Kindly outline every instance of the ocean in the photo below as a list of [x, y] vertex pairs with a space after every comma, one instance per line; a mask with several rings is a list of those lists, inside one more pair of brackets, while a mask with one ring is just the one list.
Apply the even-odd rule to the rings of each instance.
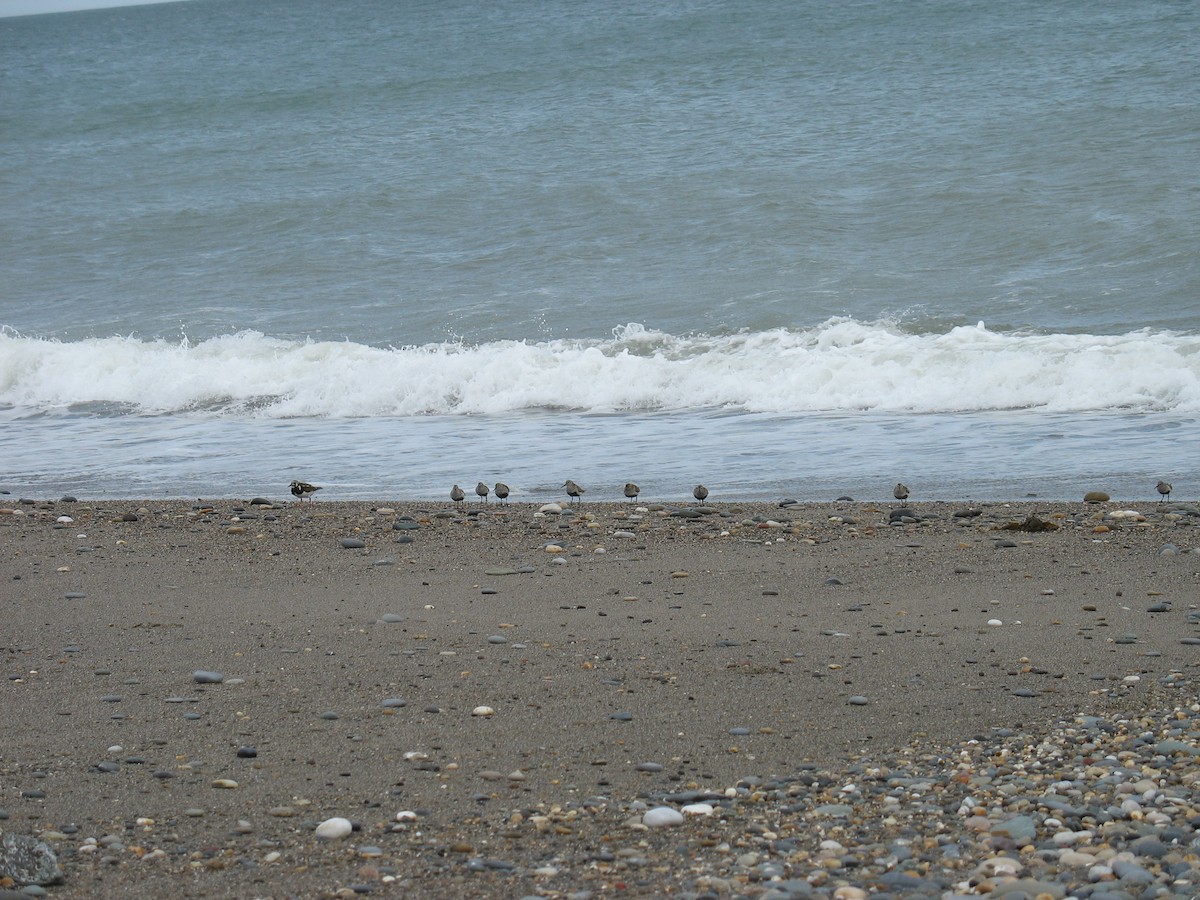
[[1191, 1], [765, 0], [536, 0], [188, 0], [184, 2], [0, 19], [0, 489], [31, 498], [285, 497], [292, 478], [324, 485], [320, 499], [447, 500], [451, 484], [505, 480], [519, 502], [558, 500], [567, 477], [586, 485], [588, 499], [617, 500], [627, 479], [641, 484], [643, 501], [682, 501], [703, 481], [715, 500], [881, 500], [903, 479], [916, 500], [1077, 499], [1092, 489], [1132, 503], [1157, 500], [1154, 483], [1165, 476], [1184, 500], [1200, 496], [1200, 53], [1200, 7]]

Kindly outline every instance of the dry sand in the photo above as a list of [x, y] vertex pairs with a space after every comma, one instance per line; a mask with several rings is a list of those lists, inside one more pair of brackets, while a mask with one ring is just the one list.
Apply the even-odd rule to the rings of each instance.
[[[1141, 516], [1121, 516], [1123, 504], [984, 503], [973, 517], [957, 517], [969, 504], [911, 504], [920, 521], [889, 525], [892, 504], [716, 505], [698, 519], [674, 516], [685, 504], [654, 505], [582, 503], [573, 516], [540, 515], [537, 505], [442, 507], [436, 504], [311, 502], [258, 507], [234, 500], [10, 504], [0, 514], [4, 668], [0, 757], [0, 831], [44, 837], [59, 855], [66, 881], [47, 890], [56, 897], [314, 897], [355, 890], [388, 896], [653, 896], [682, 890], [679, 869], [708, 866], [723, 873], [723, 890], [762, 892], [730, 862], [755, 832], [741, 811], [652, 833], [632, 826], [639, 798], [652, 806], [666, 793], [720, 796], [738, 786], [816, 772], [861, 772], [865, 760], [935, 753], [965, 740], [1030, 735], [1081, 714], [1116, 715], [1195, 701], [1200, 632], [1195, 509], [1182, 504], [1135, 504]], [[344, 816], [357, 830], [343, 840], [317, 841], [314, 826]], [[1033, 513], [1060, 528], [1036, 533], [1000, 529]], [[220, 672], [223, 683], [197, 684], [197, 671]]]

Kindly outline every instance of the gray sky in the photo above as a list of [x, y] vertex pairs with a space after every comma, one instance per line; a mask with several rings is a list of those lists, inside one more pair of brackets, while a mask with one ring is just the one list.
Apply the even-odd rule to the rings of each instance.
[[147, 3], [174, 2], [174, 0], [0, 0], [0, 17], [48, 13], [117, 6], [140, 5]]

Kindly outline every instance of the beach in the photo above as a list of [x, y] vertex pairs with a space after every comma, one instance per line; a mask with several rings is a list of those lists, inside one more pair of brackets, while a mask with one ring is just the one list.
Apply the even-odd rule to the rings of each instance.
[[594, 896], [861, 896], [865, 891], [931, 895], [1024, 890], [1032, 896], [1098, 895], [1100, 889], [1192, 895], [1200, 877], [1194, 838], [1200, 815], [1192, 762], [1200, 747], [1197, 508], [1189, 503], [1102, 502], [738, 504], [673, 502], [538, 504], [322, 501], [0, 501], [5, 616], [0, 831], [42, 841], [55, 852], [63, 879], [44, 890], [53, 897]]

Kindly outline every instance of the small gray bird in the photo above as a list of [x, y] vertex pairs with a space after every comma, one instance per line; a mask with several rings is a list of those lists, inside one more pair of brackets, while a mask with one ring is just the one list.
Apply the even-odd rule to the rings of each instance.
[[624, 496], [635, 503], [641, 488], [636, 483], [630, 482], [625, 484], [624, 489]]
[[502, 505], [506, 505], [510, 490], [509, 485], [499, 482], [495, 484], [494, 489], [495, 494], [501, 504]]
[[476, 484], [475, 493], [479, 496], [482, 503], [486, 503], [488, 499], [489, 489], [488, 485], [481, 481]]
[[908, 487], [902, 483], [897, 483], [893, 491], [893, 494], [896, 499], [900, 501], [906, 501], [910, 493]]
[[574, 500], [581, 501], [581, 494], [585, 492], [585, 489], [569, 478], [562, 486], [566, 489], [567, 495]]
[[452, 501], [456, 504], [460, 504], [464, 501], [465, 495], [464, 491], [459, 485], [455, 484], [452, 488], [450, 494]]
[[697, 484], [693, 490], [693, 497], [698, 501], [702, 502], [706, 500], [709, 494], [709, 492], [706, 486], [702, 484]]
[[1160, 495], [1160, 502], [1164, 502], [1169, 499], [1169, 496], [1172, 491], [1172, 485], [1164, 480], [1159, 480], [1156, 486], [1157, 491]]

